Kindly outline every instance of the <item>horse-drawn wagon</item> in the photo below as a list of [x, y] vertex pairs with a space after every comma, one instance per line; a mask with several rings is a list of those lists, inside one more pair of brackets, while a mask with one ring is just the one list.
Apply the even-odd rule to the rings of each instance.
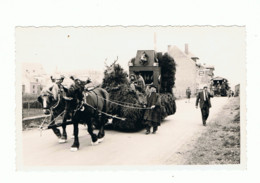
[[[127, 74], [120, 65], [115, 62], [110, 66], [108, 66], [104, 73], [103, 83], [101, 87], [90, 90], [86, 89], [85, 87], [89, 80], [85, 81], [71, 77], [74, 83], [69, 89], [61, 85], [54, 84], [52, 88], [52, 92], [43, 92], [39, 99], [43, 105], [43, 108], [49, 108], [51, 112], [51, 119], [46, 128], [47, 129], [52, 129], [55, 134], [60, 138], [60, 142], [65, 142], [67, 138], [66, 125], [73, 124], [74, 128], [73, 132], [75, 137], [74, 142], [72, 146], [72, 150], [78, 150], [79, 146], [78, 135], [78, 124], [83, 123], [87, 124], [89, 134], [91, 135], [93, 143], [99, 143], [104, 138], [104, 126], [110, 117], [111, 118], [114, 129], [129, 131], [137, 130], [143, 127], [143, 123], [144, 111], [151, 109], [144, 106], [146, 93], [145, 91], [141, 91], [133, 90]], [[175, 62], [167, 53], [163, 55], [152, 50], [138, 50], [135, 58], [132, 59], [129, 64], [129, 73], [132, 74], [139, 72], [144, 79], [144, 84], [146, 88], [151, 84], [155, 85], [161, 98], [161, 119], [176, 112], [175, 98], [172, 91], [174, 85], [175, 75]], [[93, 125], [100, 129], [97, 136], [93, 131]], [[63, 116], [60, 124], [55, 123], [56, 117]], [[63, 129], [63, 133], [61, 134], [58, 128], [60, 125]], [[44, 129], [43, 125], [39, 128]], [[52, 100], [55, 98], [59, 100]]]

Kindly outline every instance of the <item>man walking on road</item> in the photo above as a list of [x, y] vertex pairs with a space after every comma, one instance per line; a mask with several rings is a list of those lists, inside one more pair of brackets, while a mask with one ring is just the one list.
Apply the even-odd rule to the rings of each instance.
[[212, 94], [208, 92], [207, 87], [208, 86], [204, 86], [202, 91], [198, 93], [196, 100], [196, 108], [198, 108], [198, 104], [200, 101], [200, 106], [201, 110], [202, 118], [203, 125], [206, 126], [206, 121], [209, 115], [209, 109], [211, 106], [210, 97], [214, 97], [213, 96]]

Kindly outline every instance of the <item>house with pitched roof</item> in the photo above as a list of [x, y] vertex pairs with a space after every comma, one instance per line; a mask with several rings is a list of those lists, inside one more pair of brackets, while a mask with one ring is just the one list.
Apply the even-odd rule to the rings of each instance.
[[196, 82], [198, 86], [198, 89], [200, 89], [204, 86], [207, 85], [209, 89], [212, 89], [212, 80], [214, 76], [214, 70], [215, 70], [214, 66], [203, 64], [199, 64], [198, 62], [197, 67], [197, 77]]
[[175, 84], [173, 91], [176, 97], [177, 98], [181, 98], [186, 97], [186, 89], [189, 87], [191, 91], [192, 96], [196, 95], [196, 94], [200, 88], [201, 89], [204, 85], [206, 85], [210, 86], [210, 82], [214, 75], [213, 70], [214, 72], [214, 66], [209, 66], [205, 64], [201, 64], [198, 62], [199, 58], [189, 51], [189, 49], [188, 44], [185, 44], [184, 51], [181, 50], [181, 49], [174, 45], [169, 45], [168, 47], [168, 51], [169, 55], [173, 57], [175, 61], [176, 65]]
[[[188, 46], [185, 46], [185, 50], [184, 52], [176, 46], [174, 45], [169, 45], [168, 47], [168, 51], [169, 55], [173, 57], [176, 64], [176, 71], [175, 78], [176, 78], [175, 82], [175, 86], [173, 90], [174, 93], [176, 98], [181, 98], [186, 96], [186, 90], [189, 86], [191, 91], [192, 95], [194, 95], [197, 89], [196, 82], [197, 69], [196, 66], [196, 57], [192, 55], [188, 51]], [[194, 57], [195, 60], [191, 59]]]

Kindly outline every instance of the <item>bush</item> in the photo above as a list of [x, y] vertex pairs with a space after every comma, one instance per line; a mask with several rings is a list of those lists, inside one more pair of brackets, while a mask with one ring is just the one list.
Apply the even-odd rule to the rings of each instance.
[[41, 103], [39, 103], [37, 99], [38, 97], [38, 95], [36, 94], [23, 94], [22, 96], [22, 100], [23, 104], [22, 105], [23, 109], [34, 108], [40, 108], [42, 107]]
[[[127, 78], [127, 74], [119, 64], [115, 64], [113, 67], [113, 72], [106, 70], [105, 69], [103, 82], [102, 87], [106, 89], [110, 95], [110, 100], [123, 105], [113, 104], [115, 103], [110, 103], [109, 108], [109, 114], [118, 115], [116, 116], [126, 118], [126, 120], [124, 121], [117, 119], [113, 119], [113, 125], [115, 129], [129, 131], [136, 130], [142, 127], [143, 110], [132, 108], [131, 107], [142, 107], [142, 100], [145, 96], [141, 93], [137, 93], [131, 89]], [[130, 106], [130, 107], [126, 107], [125, 105]], [[110, 69], [112, 68], [107, 68]]]
[[175, 114], [176, 110], [176, 106], [175, 99], [174, 95], [171, 93], [164, 93], [160, 95], [161, 99], [162, 108], [161, 109], [161, 113], [162, 119], [163, 119], [169, 115]]
[[28, 93], [22, 95], [22, 100], [23, 102], [32, 101], [37, 101], [37, 99], [38, 95], [36, 94], [26, 94]]
[[161, 91], [159, 92], [164, 93], [172, 93], [172, 88], [173, 88], [175, 84], [175, 80], [176, 66], [174, 59], [167, 53], [165, 53], [162, 57], [158, 57], [160, 68], [161, 66]]

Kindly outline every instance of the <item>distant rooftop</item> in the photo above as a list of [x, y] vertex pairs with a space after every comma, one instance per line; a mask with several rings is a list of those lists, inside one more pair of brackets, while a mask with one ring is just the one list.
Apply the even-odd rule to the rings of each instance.
[[33, 62], [23, 62], [22, 65], [22, 72], [27, 74], [34, 75], [39, 75], [46, 74], [45, 70], [43, 68], [42, 64]]

